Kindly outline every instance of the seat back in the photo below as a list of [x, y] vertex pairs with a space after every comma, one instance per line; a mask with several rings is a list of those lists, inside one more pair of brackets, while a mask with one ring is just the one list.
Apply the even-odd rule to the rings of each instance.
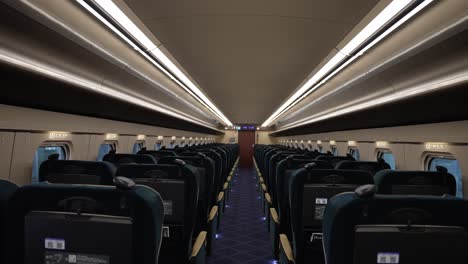
[[18, 188], [16, 184], [6, 180], [0, 179], [0, 263], [7, 263], [5, 257], [6, 253], [10, 247], [6, 235], [8, 228], [6, 219], [7, 217], [7, 211], [9, 202], [11, 198]]
[[[215, 167], [214, 161], [202, 153], [198, 153], [197, 156], [164, 157], [159, 160], [159, 164], [176, 164], [178, 160], [182, 160], [188, 164], [194, 167], [197, 171], [196, 175], [198, 184], [199, 191], [198, 202], [198, 214], [196, 226], [196, 232], [201, 231], [201, 229], [206, 229], [206, 226], [210, 209], [216, 202], [217, 195], [213, 190]], [[186, 153], [182, 154], [185, 155]]]
[[316, 169], [310, 166], [306, 166], [305, 168], [297, 170], [291, 175], [289, 182], [289, 197], [290, 219], [292, 234], [292, 238], [296, 260], [300, 263], [313, 261], [313, 259], [323, 259], [322, 242], [322, 224], [323, 214], [329, 199], [338, 194], [345, 192], [352, 191], [360, 185], [372, 184], [373, 180], [372, 176], [369, 172], [352, 170]]
[[353, 192], [338, 195], [330, 199], [324, 215], [323, 229], [326, 263], [330, 264], [369, 263], [399, 263], [403, 264], [418, 263], [465, 263], [468, 258], [466, 229], [468, 224], [468, 202], [460, 199], [425, 196], [377, 195], [373, 196], [369, 194], [359, 195]]
[[452, 174], [445, 172], [414, 171], [399, 171], [385, 170], [376, 174], [374, 178], [378, 194], [391, 194], [414, 195], [430, 195], [441, 196], [447, 194], [455, 196], [456, 194], [456, 182], [455, 178]]
[[321, 155], [316, 158], [316, 160], [323, 161], [325, 161], [335, 166], [340, 162], [344, 160], [349, 161], [355, 161], [355, 159], [351, 156], [335, 156], [325, 155]]
[[159, 164], [155, 165], [147, 164], [129, 164], [121, 165], [117, 171], [116, 175], [128, 177], [140, 184], [145, 185], [157, 191], [161, 196], [163, 200], [165, 216], [163, 231], [163, 242], [160, 254], [160, 259], [162, 263], [170, 262], [175, 263], [183, 263], [187, 261], [191, 247], [197, 213], [198, 199], [197, 169], [181, 160], [173, 164]]
[[162, 200], [158, 193], [148, 187], [135, 185], [129, 179], [124, 179], [121, 187], [50, 184], [37, 184], [22, 187], [15, 192], [8, 207], [8, 230], [7, 237], [9, 245], [7, 263], [18, 263], [18, 257], [24, 257], [24, 263], [29, 264], [47, 261], [57, 261], [68, 258], [70, 263], [92, 259], [97, 263], [109, 263], [111, 259], [116, 264], [136, 263], [157, 264], [161, 239], [162, 222], [164, 216]]
[[313, 166], [318, 169], [333, 169], [333, 166], [327, 162], [321, 161], [317, 161], [306, 156], [298, 155], [291, 155], [279, 162], [277, 166], [276, 179], [276, 195], [278, 203], [278, 211], [281, 220], [283, 217], [288, 218], [285, 214], [288, 212], [284, 211], [289, 207], [289, 180], [292, 173], [296, 170], [302, 168], [307, 165], [310, 164], [309, 166]]
[[269, 166], [268, 173], [265, 178], [265, 183], [269, 191], [272, 198], [277, 195], [274, 195], [273, 190], [275, 190], [276, 186], [275, 182], [276, 180], [276, 168], [278, 163], [285, 158], [291, 155], [297, 154], [296, 152], [288, 151], [279, 151], [272, 156], [269, 162]]
[[141, 149], [143, 150], [138, 151], [138, 153], [136, 154], [149, 155], [153, 157], [157, 160], [158, 160], [162, 157], [169, 156], [177, 156], [176, 152], [167, 150], [148, 150], [145, 148]]
[[137, 164], [157, 164], [157, 161], [153, 156], [144, 154], [134, 154], [112, 153], [108, 153], [110, 154], [106, 154], [103, 158], [103, 161], [106, 161], [118, 166], [122, 164], [136, 163]]
[[42, 163], [39, 170], [39, 181], [42, 182], [46, 181], [51, 183], [78, 184], [107, 185], [114, 185], [113, 180], [116, 171], [116, 167], [112, 163], [106, 162], [85, 161], [71, 160], [59, 160], [49, 159]]
[[390, 169], [390, 167], [384, 160], [374, 161], [350, 161], [344, 160], [335, 165], [335, 169], [352, 170], [356, 170], [367, 171], [374, 175], [378, 172], [383, 170]]

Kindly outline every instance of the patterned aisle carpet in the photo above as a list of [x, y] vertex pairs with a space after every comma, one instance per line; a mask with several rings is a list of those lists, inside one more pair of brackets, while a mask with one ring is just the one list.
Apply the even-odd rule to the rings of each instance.
[[209, 264], [229, 264], [233, 263], [254, 264], [270, 264], [275, 263], [272, 254], [266, 222], [263, 216], [262, 209], [262, 205], [256, 188], [255, 172], [254, 167], [250, 169], [239, 169], [236, 176], [233, 179], [232, 191], [228, 205], [223, 216], [217, 240], [215, 242], [213, 251], [207, 262]]

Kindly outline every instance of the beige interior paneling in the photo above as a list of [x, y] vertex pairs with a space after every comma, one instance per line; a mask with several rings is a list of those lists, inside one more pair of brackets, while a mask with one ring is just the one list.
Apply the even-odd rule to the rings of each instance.
[[6, 179], [10, 178], [8, 176], [10, 172], [11, 160], [13, 149], [15, 134], [12, 132], [0, 132], [0, 179]]
[[256, 144], [276, 144], [276, 138], [270, 136], [268, 131], [256, 131]]
[[12, 164], [9, 177], [10, 180], [20, 185], [27, 184], [31, 182], [32, 164], [36, 150], [40, 145], [45, 143], [50, 144], [65, 144], [69, 147], [70, 153], [70, 159], [81, 160], [87, 160], [88, 148], [91, 136], [82, 134], [71, 134], [67, 139], [61, 140], [49, 140], [49, 133], [16, 132], [12, 160]]
[[[214, 136], [204, 134], [124, 122], [46, 111], [4, 105], [0, 105], [0, 130], [8, 130], [13, 132], [6, 132], [0, 131], [0, 178], [8, 179], [20, 185], [28, 184], [31, 180], [32, 165], [36, 149], [45, 142], [65, 142], [70, 148], [70, 159], [81, 160], [96, 160], [100, 145], [106, 142], [106, 133], [119, 133], [117, 139], [110, 140], [117, 143], [117, 151], [121, 153], [131, 153], [138, 135], [146, 135], [146, 145], [149, 149], [153, 149], [158, 135], [165, 135], [165, 139], [170, 140], [171, 136], [201, 138]], [[71, 132], [67, 137], [59, 141], [49, 140], [49, 131], [58, 131]]]
[[225, 134], [220, 136], [218, 136], [218, 142], [223, 143], [233, 143], [229, 141], [231, 140], [229, 139], [233, 138], [235, 139], [235, 143], [238, 143], [238, 132], [235, 130], [224, 130]]

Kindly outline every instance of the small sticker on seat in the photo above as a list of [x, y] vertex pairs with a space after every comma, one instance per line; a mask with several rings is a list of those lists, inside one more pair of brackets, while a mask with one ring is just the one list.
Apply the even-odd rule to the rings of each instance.
[[163, 236], [163, 237], [168, 238], [170, 237], [170, 230], [168, 226], [163, 226], [162, 230]]
[[380, 264], [398, 264], [399, 262], [399, 253], [384, 252], [382, 253], [378, 253], [377, 256], [377, 263]]
[[110, 257], [106, 255], [85, 254], [81, 253], [76, 253], [57, 251], [45, 251], [45, 259], [44, 263], [47, 264], [110, 264]]
[[316, 198], [315, 200], [315, 204], [320, 205], [326, 205], [328, 201], [328, 199], [326, 198]]
[[323, 239], [323, 233], [312, 233], [310, 240], [310, 242], [318, 241], [322, 241]]
[[164, 214], [168, 216], [172, 216], [173, 212], [173, 202], [169, 200], [164, 200], [166, 201], [163, 201], [164, 210]]
[[52, 238], [45, 238], [44, 245], [45, 243], [45, 249], [46, 249], [65, 250], [65, 241], [64, 239]]

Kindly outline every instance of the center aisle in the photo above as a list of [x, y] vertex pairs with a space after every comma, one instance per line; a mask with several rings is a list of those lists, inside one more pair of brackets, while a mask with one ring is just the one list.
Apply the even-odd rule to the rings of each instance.
[[233, 179], [232, 191], [228, 205], [222, 219], [220, 230], [212, 254], [208, 259], [207, 264], [229, 264], [233, 263], [258, 264], [269, 264], [274, 263], [270, 247], [269, 237], [266, 222], [263, 217], [261, 200], [257, 191], [255, 176], [255, 168], [249, 169], [239, 169], [238, 174]]

